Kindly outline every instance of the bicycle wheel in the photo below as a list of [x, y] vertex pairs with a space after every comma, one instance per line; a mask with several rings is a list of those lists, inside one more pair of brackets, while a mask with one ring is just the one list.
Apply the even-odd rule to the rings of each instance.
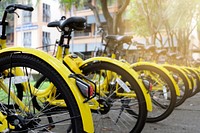
[[199, 73], [191, 68], [185, 68], [191, 73], [189, 74], [193, 77], [189, 79], [193, 80], [191, 82], [193, 86], [193, 87], [189, 95], [189, 97], [191, 97], [195, 95], [195, 94], [199, 92], [200, 84], [200, 80], [198, 74]]
[[[93, 114], [93, 118], [95, 130], [96, 133], [101, 132], [128, 132], [137, 133], [141, 132], [145, 124], [147, 113], [146, 103], [142, 92], [136, 80], [128, 73], [123, 69], [109, 62], [100, 61], [98, 62], [91, 62], [81, 67], [80, 68], [85, 76], [91, 80], [96, 84], [98, 94], [96, 98], [99, 103], [96, 110], [92, 109]], [[131, 114], [126, 110], [130, 110], [134, 113]]]
[[[196, 75], [197, 76], [197, 79], [199, 79], [199, 80], [197, 80], [197, 86], [198, 88], [196, 89], [195, 94], [199, 93], [200, 92], [200, 77], [199, 74], [200, 74], [199, 70], [198, 69], [195, 69], [193, 70], [193, 68], [190, 68], [190, 71], [192, 69], [193, 71], [195, 71], [195, 74], [198, 74]], [[199, 82], [198, 82], [199, 81]]]
[[171, 72], [173, 76], [179, 87], [180, 92], [180, 96], [177, 96], [176, 104], [175, 106], [177, 107], [181, 105], [188, 97], [189, 93], [189, 85], [188, 81], [186, 77], [183, 73], [183, 71], [179, 71], [179, 70], [173, 67], [164, 66], [167, 70]]
[[148, 65], [141, 65], [139, 66], [133, 67], [134, 70], [137, 71], [143, 80], [147, 80], [152, 86], [152, 89], [150, 90], [149, 91], [152, 101], [153, 105], [153, 110], [152, 112], [148, 112], [147, 121], [148, 122], [157, 122], [165, 119], [166, 118], [171, 114], [174, 109], [176, 101], [176, 95], [174, 86], [168, 75], [159, 69], [155, 67]]
[[[5, 131], [9, 129], [12, 132], [24, 132], [22, 133], [31, 132], [74, 132], [78, 133], [83, 132], [83, 124], [80, 116], [80, 112], [78, 106], [74, 97], [67, 84], [64, 80], [55, 69], [48, 64], [44, 61], [32, 55], [16, 53], [14, 54], [6, 55], [0, 58], [0, 71], [1, 75], [0, 86], [1, 87], [0, 94], [0, 109], [1, 113], [5, 115], [7, 120], [9, 124]], [[51, 98], [51, 96], [46, 96], [38, 95], [39, 92], [44, 91], [47, 86], [50, 86], [51, 83], [51, 91], [59, 90], [59, 93], [49, 93], [54, 94], [54, 98]], [[43, 76], [48, 80], [35, 90], [33, 86], [40, 76]], [[39, 109], [35, 107], [33, 99], [37, 95], [37, 101], [41, 108]], [[20, 92], [17, 87], [17, 85], [22, 85], [23, 87]], [[58, 101], [57, 97], [61, 97], [65, 99]], [[22, 94], [20, 98], [18, 93]], [[18, 73], [21, 69], [21, 74]], [[0, 131], [4, 133], [4, 130]]]

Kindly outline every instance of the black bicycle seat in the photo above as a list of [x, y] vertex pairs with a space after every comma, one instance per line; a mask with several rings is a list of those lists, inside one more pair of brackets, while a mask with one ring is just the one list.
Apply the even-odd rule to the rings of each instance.
[[175, 58], [178, 60], [183, 60], [184, 58], [184, 57], [180, 55]]
[[147, 45], [145, 48], [146, 52], [147, 51], [155, 52], [156, 50], [156, 46], [154, 45]]
[[133, 41], [131, 40], [133, 37], [134, 36], [125, 35], [110, 35], [106, 36], [106, 39], [111, 40], [122, 43], [129, 43]]
[[70, 18], [58, 21], [54, 21], [47, 24], [49, 25], [46, 26], [51, 27], [58, 27], [63, 31], [67, 30], [65, 29], [66, 27], [70, 29], [77, 30], [84, 30], [86, 25], [85, 26], [86, 20], [86, 19], [82, 17], [70, 17]]
[[161, 50], [156, 50], [156, 53], [159, 55], [166, 55], [167, 51], [166, 49], [159, 49]]
[[171, 52], [167, 54], [169, 57], [175, 58], [177, 55], [177, 53]]

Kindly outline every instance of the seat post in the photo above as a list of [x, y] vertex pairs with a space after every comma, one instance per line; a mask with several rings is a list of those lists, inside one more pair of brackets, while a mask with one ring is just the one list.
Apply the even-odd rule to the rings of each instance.
[[72, 29], [69, 29], [66, 35], [68, 36], [66, 36], [67, 40], [67, 45], [69, 45], [70, 41], [72, 37], [71, 38]]
[[65, 55], [69, 54], [69, 50], [70, 46], [69, 44], [72, 37], [71, 38], [72, 29], [69, 29], [68, 31], [63, 34], [65, 34], [64, 38], [67, 38], [67, 44], [65, 45], [63, 45], [64, 49], [63, 53], [64, 51], [63, 55]]

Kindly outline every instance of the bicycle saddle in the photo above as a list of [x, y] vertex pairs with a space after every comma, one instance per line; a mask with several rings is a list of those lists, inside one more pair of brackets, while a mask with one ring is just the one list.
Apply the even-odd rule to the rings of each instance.
[[156, 50], [156, 53], [159, 55], [166, 55], [167, 51], [166, 49], [159, 49], [161, 50]]
[[144, 45], [136, 45], [137, 49], [140, 50], [144, 50], [145, 49]]
[[173, 52], [166, 54], [170, 57], [175, 58], [177, 54]]
[[58, 21], [54, 21], [47, 24], [49, 25], [46, 26], [51, 27], [58, 27], [63, 31], [67, 30], [65, 29], [66, 27], [70, 29], [77, 30], [84, 30], [85, 28], [86, 19], [81, 17], [71, 17], [67, 19], [62, 19]]
[[155, 52], [156, 50], [156, 46], [154, 45], [149, 45], [145, 47], [145, 50], [148, 51]]
[[106, 39], [115, 41], [123, 43], [129, 43], [133, 41], [130, 39], [134, 38], [132, 36], [124, 35], [110, 35], [106, 36]]
[[176, 59], [179, 60], [183, 60], [185, 58], [182, 56], [177, 56]]

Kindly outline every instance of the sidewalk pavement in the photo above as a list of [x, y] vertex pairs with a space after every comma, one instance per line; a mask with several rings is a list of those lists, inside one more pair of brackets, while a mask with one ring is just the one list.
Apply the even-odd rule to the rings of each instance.
[[175, 109], [169, 117], [164, 120], [160, 122], [154, 123], [146, 123], [142, 133], [200, 133], [200, 93], [188, 99], [180, 106]]

